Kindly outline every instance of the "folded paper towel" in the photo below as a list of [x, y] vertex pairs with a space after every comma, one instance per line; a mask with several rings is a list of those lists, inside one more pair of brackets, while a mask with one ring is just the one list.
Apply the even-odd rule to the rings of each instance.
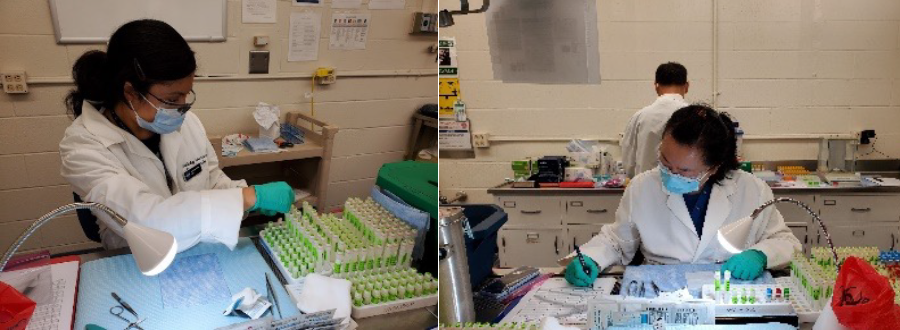
[[349, 322], [351, 311], [351, 298], [350, 294], [351, 286], [351, 282], [343, 279], [336, 279], [312, 273], [306, 276], [303, 285], [302, 293], [297, 304], [298, 309], [305, 313], [310, 313], [328, 310], [335, 309], [334, 318], [344, 318], [345, 323]]

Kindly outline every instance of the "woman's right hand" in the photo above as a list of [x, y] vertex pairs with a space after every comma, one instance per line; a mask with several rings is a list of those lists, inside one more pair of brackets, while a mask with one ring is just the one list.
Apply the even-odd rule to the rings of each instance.
[[577, 287], [591, 287], [599, 274], [599, 270], [596, 262], [588, 256], [584, 255], [584, 260], [589, 269], [587, 273], [585, 271], [577, 257], [570, 262], [566, 268], [565, 273], [565, 278], [567, 282]]
[[[294, 202], [295, 195], [293, 190], [286, 182], [280, 181], [253, 186], [255, 201], [252, 207], [247, 211], [253, 211], [258, 210], [262, 213], [268, 215], [274, 215], [274, 213], [287, 213], [290, 209]], [[245, 206], [247, 201], [245, 193]]]

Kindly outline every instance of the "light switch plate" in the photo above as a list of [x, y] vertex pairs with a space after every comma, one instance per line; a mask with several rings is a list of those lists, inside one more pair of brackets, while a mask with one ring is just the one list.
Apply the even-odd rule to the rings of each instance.
[[269, 59], [270, 51], [257, 51], [253, 50], [255, 51], [250, 51], [249, 58], [249, 74], [265, 74], [269, 73]]

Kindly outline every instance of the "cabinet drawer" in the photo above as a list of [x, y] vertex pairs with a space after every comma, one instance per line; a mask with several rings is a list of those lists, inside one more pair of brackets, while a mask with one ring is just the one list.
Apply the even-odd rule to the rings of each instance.
[[829, 222], [875, 222], [900, 221], [900, 195], [823, 195], [818, 198], [822, 201], [819, 203], [820, 214], [824, 221]]
[[499, 257], [500, 267], [507, 267], [529, 266], [538, 267], [554, 267], [558, 266], [556, 261], [567, 254], [565, 250], [566, 241], [563, 229], [515, 229], [501, 228], [498, 235]]
[[794, 235], [800, 242], [802, 246], [802, 250], [804, 254], [808, 254], [809, 250], [810, 243], [810, 239], [808, 233], [808, 228], [809, 228], [806, 224], [794, 223], [787, 223], [786, 225], [788, 226]]
[[[813, 221], [810, 215], [802, 208], [797, 205], [788, 203], [777, 203], [775, 206], [783, 217], [785, 222], [802, 222], [809, 223]], [[784, 195], [780, 194], [775, 196], [776, 198], [781, 197], [786, 197], [794, 199], [805, 204], [811, 208], [814, 212], [818, 212], [819, 207], [815, 202], [815, 195]]]
[[[835, 247], [875, 246], [882, 250], [888, 250], [896, 247], [900, 236], [900, 224], [893, 222], [886, 222], [884, 223], [868, 223], [864, 224], [854, 223], [832, 223], [827, 225], [828, 232], [831, 234], [832, 241]], [[827, 246], [827, 241], [824, 235], [817, 229], [818, 236], [815, 243], [819, 246]]]
[[568, 241], [567, 248], [563, 256], [567, 255], [574, 250], [574, 246], [580, 246], [588, 242], [592, 238], [598, 235], [603, 225], [569, 225], [567, 228], [567, 237]]
[[565, 203], [564, 207], [566, 211], [562, 221], [567, 224], [596, 224], [611, 223], [615, 221], [615, 213], [622, 196], [620, 195], [612, 195], [610, 196], [576, 196], [568, 197], [563, 200]]
[[562, 209], [560, 197], [543, 197], [523, 196], [509, 197], [505, 196], [503, 197], [498, 197], [498, 203], [508, 215], [509, 219], [507, 225], [515, 227], [522, 226], [532, 227], [537, 226], [560, 226], [562, 223]]

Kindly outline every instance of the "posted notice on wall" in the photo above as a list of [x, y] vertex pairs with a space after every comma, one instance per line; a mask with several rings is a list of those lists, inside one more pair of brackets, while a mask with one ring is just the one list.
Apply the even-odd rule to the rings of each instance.
[[242, 0], [242, 23], [276, 23], [276, 0]]
[[314, 61], [318, 59], [318, 51], [321, 23], [321, 14], [314, 12], [296, 12], [291, 14], [290, 21], [288, 61], [292, 62], [299, 61]]
[[339, 9], [356, 9], [360, 8], [362, 4], [362, 0], [332, 0], [332, 8]]
[[370, 19], [370, 14], [358, 14], [336, 13], [332, 15], [332, 22], [330, 40], [330, 49], [343, 50], [365, 50]]
[[471, 150], [472, 148], [470, 128], [469, 121], [441, 120], [439, 122], [439, 150]]
[[378, 10], [393, 10], [404, 9], [406, 4], [406, 0], [369, 0], [369, 9]]
[[437, 60], [439, 65], [439, 118], [454, 118], [454, 105], [457, 100], [461, 98], [461, 91], [455, 38], [449, 37], [441, 37], [438, 44], [438, 56]]

